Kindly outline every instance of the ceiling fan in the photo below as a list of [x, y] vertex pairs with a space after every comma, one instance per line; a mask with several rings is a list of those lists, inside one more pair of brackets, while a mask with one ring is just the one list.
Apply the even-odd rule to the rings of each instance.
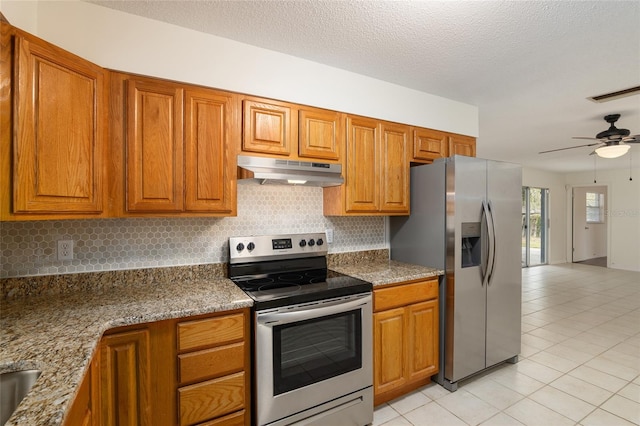
[[597, 134], [595, 138], [589, 137], [573, 137], [573, 139], [582, 139], [598, 141], [593, 143], [569, 147], [550, 150], [539, 152], [540, 154], [583, 147], [598, 146], [590, 155], [596, 154], [603, 158], [617, 158], [627, 153], [630, 148], [630, 143], [640, 143], [640, 135], [636, 135], [630, 136], [630, 131], [626, 129], [619, 129], [613, 124], [620, 118], [620, 114], [605, 115], [604, 120], [611, 125], [608, 129]]

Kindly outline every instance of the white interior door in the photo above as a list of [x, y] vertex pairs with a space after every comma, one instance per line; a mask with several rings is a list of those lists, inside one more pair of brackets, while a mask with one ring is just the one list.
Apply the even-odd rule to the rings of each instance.
[[606, 214], [607, 192], [606, 186], [591, 186], [589, 187], [579, 187], [573, 188], [573, 252], [572, 261], [577, 262], [600, 257], [605, 257], [607, 254], [607, 221]]

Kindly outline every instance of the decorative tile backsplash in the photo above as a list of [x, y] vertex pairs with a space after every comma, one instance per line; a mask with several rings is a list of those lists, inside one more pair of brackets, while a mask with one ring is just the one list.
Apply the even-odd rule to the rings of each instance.
[[[0, 278], [131, 269], [226, 262], [228, 258], [228, 237], [235, 236], [287, 233], [322, 232], [326, 229], [334, 229], [334, 242], [328, 246], [331, 253], [378, 249], [386, 248], [385, 233], [385, 221], [383, 217], [325, 217], [322, 213], [322, 189], [313, 187], [266, 185], [243, 183], [238, 185], [238, 216], [227, 218], [159, 218], [46, 221], [0, 223], [0, 254], [1, 261]], [[57, 261], [57, 244], [58, 240], [74, 240], [74, 260]]]

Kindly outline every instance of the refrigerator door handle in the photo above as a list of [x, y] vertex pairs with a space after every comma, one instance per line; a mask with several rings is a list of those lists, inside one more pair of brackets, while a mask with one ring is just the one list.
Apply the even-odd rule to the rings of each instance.
[[488, 283], [491, 259], [493, 255], [491, 240], [489, 234], [490, 224], [489, 220], [490, 213], [488, 204], [486, 200], [482, 200], [482, 207], [481, 224], [482, 228], [481, 232], [482, 244], [482, 248], [481, 265], [480, 265], [482, 280], [481, 285], [483, 286]]
[[489, 204], [486, 200], [482, 200], [482, 217], [483, 237], [486, 236], [487, 240], [486, 244], [482, 243], [482, 247], [486, 260], [481, 261], [480, 270], [482, 273], [482, 285], [488, 285], [493, 271], [493, 265], [495, 261], [495, 229], [493, 223], [493, 216], [491, 212], [491, 208]]
[[487, 224], [489, 239], [489, 256], [487, 268], [487, 285], [490, 285], [491, 280], [495, 267], [496, 243], [497, 243], [495, 231], [495, 224], [493, 214], [493, 210], [491, 200], [487, 204]]

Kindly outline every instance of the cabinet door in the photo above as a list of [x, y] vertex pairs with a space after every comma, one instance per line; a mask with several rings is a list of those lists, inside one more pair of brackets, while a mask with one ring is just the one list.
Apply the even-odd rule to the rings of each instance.
[[183, 89], [176, 85], [163, 83], [148, 79], [127, 80], [127, 114], [126, 166], [127, 210], [133, 212], [176, 212], [183, 210]]
[[346, 212], [378, 212], [380, 207], [379, 180], [379, 152], [377, 148], [379, 139], [379, 129], [377, 120], [364, 118], [351, 117], [347, 119], [347, 137], [346, 180], [345, 184], [346, 190]]
[[13, 187], [13, 213], [100, 213], [103, 209], [103, 168], [105, 139], [104, 122], [106, 115], [105, 96], [106, 92], [104, 70], [100, 67], [44, 42], [17, 36], [15, 40], [15, 109], [13, 114], [15, 130], [13, 157], [14, 164]]
[[426, 129], [413, 129], [413, 161], [429, 163], [438, 158], [447, 157], [448, 145], [448, 137], [446, 133], [434, 130]]
[[475, 157], [476, 155], [476, 142], [475, 138], [467, 136], [457, 135], [449, 135], [449, 156], [458, 155], [462, 155], [466, 156]]
[[87, 426], [100, 425], [99, 414], [99, 407], [98, 402], [99, 394], [96, 389], [99, 384], [98, 356], [91, 363], [81, 383], [77, 393], [69, 411], [66, 416], [63, 424], [66, 426]]
[[206, 211], [229, 212], [233, 211], [234, 181], [231, 177], [230, 168], [228, 164], [232, 159], [230, 153], [232, 141], [230, 136], [232, 129], [235, 104], [232, 95], [203, 89], [201, 90], [186, 90], [185, 95], [185, 115], [186, 119], [185, 132], [185, 211]]
[[341, 151], [340, 146], [343, 142], [342, 126], [342, 122], [340, 113], [333, 111], [314, 109], [301, 109], [299, 112], [299, 135], [298, 142], [299, 144], [298, 153], [300, 157], [305, 157], [332, 160], [338, 160]]
[[383, 123], [381, 127], [380, 158], [380, 191], [381, 197], [380, 210], [384, 212], [397, 213], [409, 213], [409, 128], [406, 126]]
[[406, 383], [405, 364], [405, 352], [406, 348], [405, 329], [405, 308], [398, 308], [379, 312], [374, 314], [374, 393], [376, 396], [399, 387]]
[[103, 425], [153, 425], [151, 405], [151, 380], [150, 347], [150, 333], [147, 329], [108, 335], [102, 338], [100, 351], [101, 401], [101, 416]]
[[291, 154], [292, 136], [291, 128], [292, 124], [291, 108], [283, 104], [268, 103], [261, 101], [245, 99], [243, 102], [243, 139], [242, 150], [245, 151], [288, 156]]
[[408, 324], [407, 328], [408, 348], [407, 356], [408, 378], [409, 381], [418, 380], [429, 377], [436, 373], [438, 369], [438, 302], [436, 298], [428, 301], [411, 305], [407, 309], [407, 318]]

